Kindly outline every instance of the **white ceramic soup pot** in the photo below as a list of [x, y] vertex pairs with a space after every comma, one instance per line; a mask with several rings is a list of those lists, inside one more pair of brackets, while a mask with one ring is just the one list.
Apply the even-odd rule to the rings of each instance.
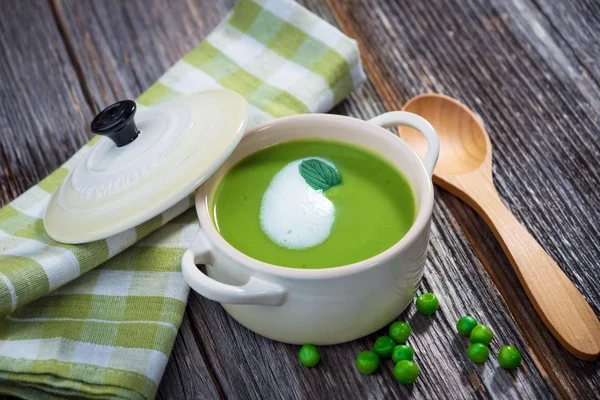
[[[250, 129], [229, 158], [196, 192], [196, 206], [200, 227], [192, 245], [184, 254], [182, 262], [183, 275], [192, 289], [209, 299], [220, 302], [226, 311], [236, 320], [249, 329], [268, 338], [287, 343], [325, 345], [346, 342], [370, 334], [394, 320], [409, 304], [421, 279], [426, 258], [434, 196], [431, 177], [439, 152], [439, 143], [435, 131], [425, 119], [407, 112], [389, 112], [367, 122], [344, 116], [313, 114], [281, 118]], [[409, 179], [414, 192], [418, 209], [415, 221], [405, 236], [390, 248], [371, 258], [349, 265], [323, 269], [299, 269], [276, 266], [251, 258], [230, 245], [218, 232], [213, 223], [209, 209], [216, 189], [227, 172], [239, 161], [250, 154], [271, 145], [303, 138], [333, 139], [362, 146], [371, 150], [393, 163]], [[401, 139], [382, 127], [407, 125], [421, 132], [428, 140], [428, 150], [423, 160]], [[195, 265], [206, 264], [206, 275]]]

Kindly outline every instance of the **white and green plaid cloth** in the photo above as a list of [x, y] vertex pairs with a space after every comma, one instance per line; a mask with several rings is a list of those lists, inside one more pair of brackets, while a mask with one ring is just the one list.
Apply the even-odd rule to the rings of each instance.
[[[197, 229], [192, 197], [185, 198], [177, 205], [140, 226], [104, 240], [82, 245], [66, 245], [52, 241], [43, 230], [42, 218], [50, 196], [75, 164], [91, 147], [86, 146], [63, 166], [0, 211], [0, 392], [33, 399], [47, 399], [59, 397], [144, 399], [154, 397], [182, 319], [189, 290], [180, 271], [181, 257]], [[161, 102], [180, 95], [220, 87], [234, 90], [245, 96], [251, 106], [251, 124], [292, 114], [327, 111], [365, 79], [356, 44], [336, 29], [290, 0], [241, 0], [220, 26], [137, 99], [141, 107]]]

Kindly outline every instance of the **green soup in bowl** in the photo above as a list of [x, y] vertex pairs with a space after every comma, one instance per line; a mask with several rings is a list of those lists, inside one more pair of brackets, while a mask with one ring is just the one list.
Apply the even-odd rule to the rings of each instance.
[[406, 234], [414, 222], [417, 208], [413, 191], [407, 178], [393, 165], [375, 152], [360, 146], [330, 139], [303, 139], [272, 145], [251, 154], [234, 165], [223, 177], [212, 199], [211, 216], [220, 235], [231, 245], [248, 256], [267, 263], [285, 267], [307, 269], [331, 268], [355, 263], [372, 257], [390, 248]]
[[[389, 112], [367, 121], [329, 114], [308, 114], [281, 118], [250, 128], [228, 158], [196, 191], [195, 204], [200, 226], [182, 258], [182, 275], [192, 290], [209, 299], [219, 302], [232, 318], [258, 334], [287, 343], [323, 345], [341, 343], [373, 333], [394, 320], [411, 302], [422, 277], [426, 258], [434, 199], [431, 177], [439, 152], [439, 142], [431, 125], [417, 115], [404, 112]], [[382, 127], [410, 126], [424, 134], [428, 149], [422, 159], [402, 139]], [[205, 264], [205, 272], [197, 267]]]

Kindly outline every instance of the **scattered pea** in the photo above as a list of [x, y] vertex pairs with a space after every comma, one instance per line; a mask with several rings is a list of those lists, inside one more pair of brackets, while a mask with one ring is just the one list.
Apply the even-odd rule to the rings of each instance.
[[417, 378], [419, 374], [419, 370], [418, 366], [414, 362], [407, 360], [400, 360], [395, 366], [393, 372], [396, 379], [400, 382], [404, 384], [410, 384], [414, 382]]
[[379, 356], [385, 358], [389, 358], [391, 355], [395, 345], [396, 345], [394, 341], [391, 337], [387, 336], [382, 336], [377, 339], [373, 347], [373, 351]]
[[476, 363], [482, 363], [486, 361], [489, 356], [489, 351], [488, 347], [484, 344], [480, 343], [473, 343], [468, 347], [466, 352], [469, 359]]
[[411, 328], [409, 324], [405, 322], [396, 321], [390, 325], [389, 330], [389, 335], [396, 343], [401, 344], [406, 343], [411, 333]]
[[457, 321], [456, 326], [458, 333], [463, 336], [467, 336], [468, 337], [475, 326], [477, 326], [478, 322], [477, 321], [474, 317], [470, 316], [463, 316]]
[[394, 348], [391, 356], [394, 363], [398, 363], [399, 361], [404, 360], [412, 361], [414, 356], [414, 352], [412, 348], [410, 346], [404, 345], [398, 345], [394, 347]]
[[508, 369], [513, 369], [518, 367], [521, 363], [521, 355], [518, 349], [510, 345], [506, 345], [501, 348], [498, 354], [498, 361], [501, 367]]
[[320, 355], [318, 349], [314, 345], [310, 344], [304, 344], [301, 348], [298, 354], [298, 358], [303, 365], [307, 367], [312, 367], [316, 365], [320, 360]]
[[486, 325], [479, 324], [473, 328], [469, 336], [471, 343], [479, 343], [487, 345], [492, 341], [493, 337], [493, 333]]
[[370, 374], [377, 370], [380, 364], [380, 360], [378, 355], [371, 351], [364, 351], [359, 353], [356, 360], [356, 366], [359, 372], [363, 374]]
[[421, 313], [425, 315], [430, 315], [434, 313], [437, 309], [439, 305], [439, 301], [436, 296], [432, 293], [424, 293], [417, 298], [416, 304], [417, 310]]

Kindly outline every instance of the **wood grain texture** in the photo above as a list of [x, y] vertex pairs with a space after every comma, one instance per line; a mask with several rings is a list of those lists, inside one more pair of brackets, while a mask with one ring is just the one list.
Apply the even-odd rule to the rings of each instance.
[[[461, 99], [483, 116], [495, 147], [495, 181], [508, 206], [566, 271], [598, 311], [600, 300], [597, 261], [600, 257], [598, 215], [600, 170], [593, 160], [598, 158], [600, 144], [593, 142], [599, 113], [594, 104], [599, 88], [581, 89], [594, 80], [591, 72], [577, 76], [579, 58], [568, 49], [576, 30], [563, 31], [544, 16], [547, 12], [528, 0], [482, 2], [334, 1], [306, 0], [300, 2], [330, 22], [340, 25], [359, 42], [371, 79], [332, 112], [369, 119], [388, 109], [399, 109], [410, 96], [427, 91], [440, 91]], [[381, 372], [371, 376], [358, 375], [353, 365], [355, 354], [370, 347], [381, 332], [347, 344], [322, 348], [322, 364], [312, 369], [301, 367], [296, 358], [297, 346], [284, 345], [257, 336], [230, 319], [219, 305], [192, 293], [185, 318], [157, 397], [164, 399], [201, 398], [298, 398], [325, 399], [372, 398], [553, 398], [561, 395], [576, 398], [596, 398], [600, 384], [599, 366], [574, 359], [547, 332], [528, 301], [491, 231], [472, 210], [443, 190], [436, 190], [431, 245], [421, 291], [434, 291], [441, 299], [440, 311], [432, 318], [418, 315], [412, 306], [399, 317], [410, 322], [415, 333], [410, 342], [422, 371], [419, 383], [406, 388], [393, 380], [391, 362], [385, 363]], [[4, 40], [5, 31], [17, 37], [22, 26], [15, 20], [0, 17], [0, 54], [23, 52], [32, 63], [60, 46], [67, 63], [50, 71], [67, 71], [67, 84], [56, 88], [58, 97], [78, 93], [75, 105], [82, 115], [70, 119], [77, 128], [86, 127], [93, 113], [115, 100], [137, 96], [217, 25], [235, 1], [201, 0], [103, 1], [51, 0], [57, 22], [53, 32], [40, 34], [43, 40], [62, 33], [65, 43], [33, 43]], [[492, 356], [504, 344], [513, 344], [524, 352], [524, 367], [510, 374], [498, 367], [495, 359], [478, 367], [465, 357], [467, 343], [453, 332], [456, 319], [469, 313], [493, 328]], [[13, 152], [58, 152], [57, 147], [34, 147], [42, 131], [35, 129], [19, 142], [11, 132], [9, 149]], [[57, 166], [42, 159], [22, 164], [24, 177], [29, 175], [31, 183]], [[40, 77], [27, 87], [29, 117], [36, 107], [50, 107], [38, 100], [37, 86], [45, 84]], [[0, 198], [6, 203], [26, 187], [18, 183], [8, 184], [2, 179]], [[22, 66], [2, 56], [0, 73]], [[0, 114], [3, 157], [7, 134]], [[29, 21], [31, 11], [22, 7], [19, 16]], [[528, 19], [517, 13], [521, 6], [531, 11]], [[582, 54], [594, 43], [579, 41]], [[78, 137], [74, 130], [60, 140], [67, 141]], [[65, 158], [80, 145], [78, 141], [70, 151], [60, 148]], [[547, 37], [539, 38], [538, 24], [546, 29]], [[570, 7], [575, 22], [580, 8]], [[43, 15], [46, 3], [36, 3]], [[587, 29], [598, 28], [590, 19]], [[52, 108], [43, 115], [57, 116]], [[18, 109], [13, 119], [26, 114]], [[10, 93], [21, 94], [16, 85]], [[2, 107], [7, 107], [2, 89]]]
[[576, 62], [578, 72], [582, 79], [590, 78], [596, 85], [590, 84], [591, 88], [597, 91], [600, 87], [600, 50], [600, 33], [598, 27], [600, 23], [600, 3], [593, 0], [586, 0], [574, 2], [547, 1], [533, 0], [533, 2], [549, 25], [551, 26], [552, 40], [557, 43], [565, 54], [569, 54]]
[[525, 46], [534, 49], [538, 56], [542, 58], [550, 70], [561, 80], [577, 87], [577, 89], [587, 101], [578, 105], [584, 107], [594, 115], [593, 109], [600, 110], [600, 93], [599, 78], [600, 65], [594, 62], [600, 55], [600, 45], [598, 39], [599, 32], [597, 15], [593, 14], [593, 10], [598, 8], [598, 4], [591, 1], [564, 2], [558, 1], [518, 0], [507, 0], [505, 1], [494, 1], [494, 6], [509, 30], [516, 33], [516, 39]]
[[233, 1], [199, 1], [189, 0], [167, 1], [151, 1], [139, 0], [123, 2], [116, 0], [95, 1], [91, 0], [52, 0], [57, 12], [59, 21], [64, 28], [66, 39], [75, 56], [75, 63], [80, 70], [91, 100], [93, 110], [99, 111], [113, 102], [127, 98], [134, 99], [152, 84], [172, 65], [198, 44], [218, 24], [233, 5]]
[[2, 5], [0, 23], [0, 206], [5, 204], [57, 168], [87, 141], [86, 123], [92, 115], [86, 107], [83, 94], [59, 31], [47, 2], [41, 0], [24, 2], [9, 2]]
[[[441, 92], [460, 99], [480, 115], [488, 128], [494, 148], [494, 178], [499, 191], [511, 210], [573, 280], [598, 314], [600, 299], [598, 291], [598, 262], [600, 251], [597, 240], [598, 234], [598, 164], [591, 160], [598, 159], [598, 112], [573, 83], [555, 71], [540, 54], [551, 47], [546, 44], [527, 42], [528, 34], [520, 30], [521, 25], [513, 23], [520, 15], [508, 15], [502, 2], [390, 2], [358, 1], [344, 2], [330, 1], [346, 31], [358, 39], [371, 76], [389, 108], [399, 108], [409, 97], [426, 92]], [[472, 244], [493, 277], [542, 365], [562, 394], [569, 397], [593, 396], [597, 395], [600, 370], [597, 365], [578, 361], [559, 348], [532, 308], [502, 252], [480, 220], [465, 206], [442, 192], [442, 201], [446, 201], [458, 217]], [[538, 51], [534, 45], [547, 46]], [[368, 21], [378, 22], [367, 26]]]
[[217, 399], [222, 397], [222, 392], [213, 375], [211, 366], [206, 363], [202, 340], [197, 340], [197, 330], [189, 319], [190, 312], [186, 311], [176, 339], [174, 347], [161, 382], [157, 396], [158, 399]]

